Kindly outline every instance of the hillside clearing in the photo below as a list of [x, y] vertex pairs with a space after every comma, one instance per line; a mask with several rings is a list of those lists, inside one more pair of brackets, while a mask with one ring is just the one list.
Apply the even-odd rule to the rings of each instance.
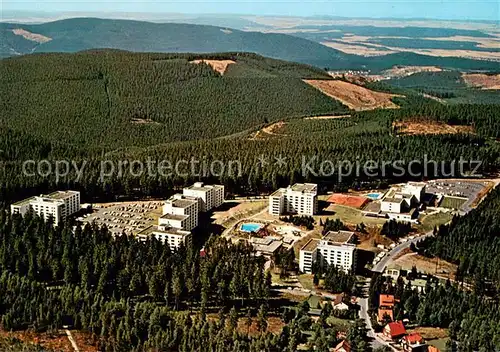
[[44, 43], [48, 42], [52, 40], [53, 39], [40, 34], [34, 33], [32, 33], [26, 30], [22, 29], [13, 29], [12, 32], [16, 35], [22, 36], [24, 38], [28, 40], [33, 41], [39, 43]]
[[401, 266], [403, 270], [411, 270], [414, 265], [420, 270], [418, 271], [425, 273], [453, 279], [455, 278], [455, 274], [457, 270], [457, 265], [453, 264], [441, 259], [435, 258], [428, 258], [415, 253], [408, 253], [395, 260], [394, 264]]
[[429, 121], [397, 121], [393, 123], [393, 126], [396, 130], [398, 134], [405, 135], [425, 135], [448, 134], [474, 133], [474, 129], [470, 126], [458, 125], [450, 125], [443, 123], [435, 121], [427, 120]]
[[228, 65], [235, 64], [236, 62], [232, 60], [194, 60], [190, 62], [193, 63], [197, 64], [204, 63], [205, 63], [209, 65], [216, 71], [223, 75], [227, 69]]
[[263, 128], [254, 133], [249, 139], [252, 140], [257, 140], [269, 138], [269, 137], [278, 135], [282, 136], [286, 136], [285, 134], [277, 133], [276, 132], [284, 127], [286, 123], [284, 121], [281, 121], [274, 123]]
[[474, 87], [479, 87], [483, 89], [487, 89], [496, 90], [500, 89], [500, 74], [493, 75], [481, 74], [463, 74], [462, 76], [465, 81], [467, 85]]
[[391, 69], [383, 71], [382, 73], [384, 76], [395, 77], [402, 77], [411, 75], [416, 73], [423, 72], [441, 72], [442, 70], [441, 68], [434, 66], [398, 66]]
[[318, 89], [325, 94], [339, 101], [348, 106], [348, 107], [357, 111], [370, 110], [380, 108], [397, 108], [399, 107], [390, 100], [398, 95], [373, 91], [369, 89], [350, 83], [338, 80], [303, 80], [307, 83]]
[[305, 117], [304, 120], [318, 120], [335, 119], [348, 118], [352, 116], [349, 114], [347, 115], [335, 115], [317, 116]]

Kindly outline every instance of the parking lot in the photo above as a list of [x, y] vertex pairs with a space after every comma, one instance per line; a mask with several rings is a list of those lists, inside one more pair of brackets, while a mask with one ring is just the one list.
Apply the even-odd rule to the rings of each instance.
[[443, 196], [462, 197], [467, 199], [460, 209], [466, 211], [467, 211], [480, 194], [487, 186], [489, 182], [487, 181], [478, 181], [456, 180], [435, 180], [427, 182], [426, 193], [430, 193]]
[[147, 201], [145, 202], [115, 203], [111, 204], [95, 204], [93, 207], [93, 212], [81, 219], [83, 223], [95, 222], [100, 225], [106, 225], [113, 235], [119, 235], [124, 232], [128, 234], [134, 234], [156, 223], [159, 216], [161, 215], [163, 203], [162, 201]]

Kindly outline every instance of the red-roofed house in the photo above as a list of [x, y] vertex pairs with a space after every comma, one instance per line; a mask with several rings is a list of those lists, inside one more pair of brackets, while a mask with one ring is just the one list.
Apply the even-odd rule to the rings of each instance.
[[398, 322], [392, 322], [388, 324], [384, 327], [383, 334], [385, 337], [394, 341], [399, 339], [406, 335], [406, 330], [402, 322], [400, 321], [396, 321]]
[[404, 351], [412, 352], [415, 351], [419, 350], [423, 350], [424, 343], [424, 339], [423, 338], [420, 334], [416, 333], [412, 333], [402, 338], [402, 344]]
[[335, 347], [334, 351], [337, 352], [351, 352], [351, 348], [349, 342], [345, 340], [343, 340]]
[[440, 352], [440, 351], [437, 347], [433, 346], [428, 345], [430, 346], [428, 346], [428, 351], [426, 352]]
[[379, 308], [378, 311], [378, 322], [384, 322], [387, 315], [390, 319], [390, 321], [393, 321], [394, 319], [393, 314], [393, 310], [391, 309], [383, 308]]
[[394, 295], [379, 294], [379, 307], [392, 308], [394, 307], [395, 302]]

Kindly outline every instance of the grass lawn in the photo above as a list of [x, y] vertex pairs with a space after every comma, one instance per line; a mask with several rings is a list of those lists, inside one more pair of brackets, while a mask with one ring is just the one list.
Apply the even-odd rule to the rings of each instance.
[[304, 289], [314, 290], [313, 279], [314, 275], [312, 274], [302, 274], [298, 276], [299, 283], [300, 282]]
[[327, 318], [327, 322], [328, 324], [337, 328], [337, 330], [342, 331], [346, 331], [350, 328], [349, 327], [351, 324], [349, 320], [340, 319], [332, 316], [331, 316]]
[[421, 219], [421, 224], [419, 225], [419, 229], [423, 232], [427, 232], [433, 230], [435, 226], [438, 226], [446, 223], [452, 220], [452, 216], [450, 213], [440, 212], [438, 213], [437, 213], [425, 216]]
[[439, 339], [436, 339], [427, 341], [427, 344], [431, 345], [437, 348], [441, 351], [445, 351], [446, 349], [446, 344], [449, 339], [450, 338], [443, 338]]
[[316, 222], [319, 222], [320, 217], [323, 221], [327, 218], [332, 219], [339, 219], [343, 222], [347, 224], [352, 224], [356, 225], [361, 223], [373, 225], [382, 225], [386, 220], [384, 219], [367, 217], [363, 216], [363, 214], [360, 210], [350, 207], [334, 204], [329, 207], [328, 210], [334, 212], [330, 215], [325, 215], [315, 216]]
[[457, 197], [445, 196], [441, 202], [440, 207], [452, 209], [461, 209], [461, 208], [467, 200], [467, 199], [459, 197]]

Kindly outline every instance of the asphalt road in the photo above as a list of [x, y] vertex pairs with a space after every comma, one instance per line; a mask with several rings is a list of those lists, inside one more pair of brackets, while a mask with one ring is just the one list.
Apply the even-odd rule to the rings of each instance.
[[421, 240], [429, 236], [433, 235], [432, 231], [429, 232], [402, 243], [398, 245], [389, 251], [372, 269], [373, 272], [383, 272], [385, 268], [393, 258], [403, 251], [405, 249], [410, 247], [411, 243], [416, 243]]

